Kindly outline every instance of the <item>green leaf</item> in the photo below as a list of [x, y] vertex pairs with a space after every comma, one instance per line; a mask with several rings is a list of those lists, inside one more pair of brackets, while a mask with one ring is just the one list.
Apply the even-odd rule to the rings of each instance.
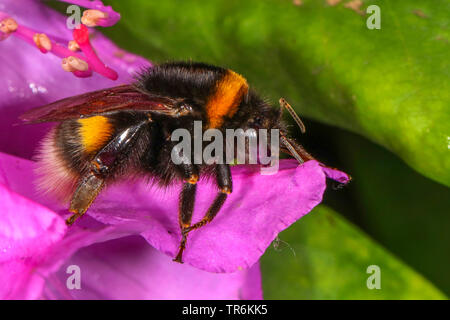
[[[264, 299], [446, 299], [445, 295], [424, 278], [373, 241], [355, 226], [327, 207], [321, 205], [299, 221], [279, 235], [279, 240], [274, 242], [274, 246], [270, 247], [263, 256], [261, 260], [263, 279]], [[367, 279], [373, 275], [373, 271], [367, 274], [367, 268], [373, 265], [378, 266], [380, 270], [380, 289], [367, 289]]]
[[349, 0], [341, 1], [337, 6], [329, 6], [325, 0], [303, 0], [303, 5], [297, 6], [290, 0], [268, 0], [150, 1], [146, 0], [124, 1], [108, 1], [123, 17], [116, 27], [103, 29], [106, 34], [122, 46], [155, 61], [171, 59], [192, 59], [230, 67], [245, 75], [256, 88], [275, 102], [282, 95], [303, 115], [359, 133], [391, 150], [419, 172], [450, 187], [450, 120], [449, 41], [448, 16], [450, 2], [446, 0], [375, 1], [365, 0], [361, 10], [374, 3], [381, 8], [381, 30], [369, 30], [366, 26], [367, 15], [363, 16], [344, 6]]
[[[446, 294], [450, 294], [450, 276], [447, 270], [450, 263], [450, 235], [448, 231], [450, 224], [450, 217], [448, 213], [450, 206], [450, 189], [420, 175], [409, 168], [391, 153], [359, 136], [341, 131], [333, 134], [333, 139], [337, 144], [337, 156], [341, 159], [345, 159], [346, 171], [352, 173], [353, 180], [347, 191], [352, 191], [352, 205], [356, 207], [352, 210], [339, 209], [340, 213], [348, 212], [350, 213], [359, 212], [358, 216], [353, 218], [358, 221], [360, 226], [375, 239], [431, 281]], [[333, 196], [341, 196], [340, 192], [336, 192]]]

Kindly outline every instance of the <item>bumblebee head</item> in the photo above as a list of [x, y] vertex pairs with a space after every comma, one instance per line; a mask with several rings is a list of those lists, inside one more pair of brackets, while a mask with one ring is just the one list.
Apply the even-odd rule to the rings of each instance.
[[238, 116], [242, 122], [239, 126], [244, 129], [254, 129], [257, 131], [260, 129], [265, 129], [268, 131], [267, 136], [271, 136], [273, 128], [277, 130], [280, 140], [280, 147], [282, 151], [294, 157], [301, 163], [307, 160], [314, 159], [303, 148], [303, 147], [294, 140], [288, 137], [287, 129], [282, 119], [283, 110], [286, 110], [292, 116], [303, 134], [305, 131], [305, 127], [299, 116], [295, 112], [294, 110], [284, 98], [279, 99], [280, 107], [278, 108], [271, 106], [266, 100], [262, 99], [257, 95], [250, 91], [247, 97], [242, 102]]
[[270, 131], [272, 129], [278, 129], [285, 132], [285, 127], [281, 120], [281, 115], [282, 113], [280, 108], [273, 107], [268, 101], [260, 97], [254, 92], [250, 90], [244, 98], [239, 106], [238, 111], [233, 118], [234, 126], [244, 129], [254, 129], [258, 131], [260, 129], [265, 129]]

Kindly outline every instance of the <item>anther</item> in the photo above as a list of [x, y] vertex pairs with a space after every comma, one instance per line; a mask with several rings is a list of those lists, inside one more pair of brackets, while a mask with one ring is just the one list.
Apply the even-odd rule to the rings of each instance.
[[90, 10], [85, 10], [81, 19], [81, 22], [85, 25], [89, 27], [93, 27], [97, 26], [100, 19], [107, 19], [109, 15], [105, 12], [99, 10], [93, 9], [88, 9]]
[[87, 71], [89, 67], [87, 62], [73, 56], [69, 56], [69, 57], [63, 59], [62, 62], [62, 67], [65, 71], [69, 72], [80, 71]]
[[76, 41], [74, 40], [70, 40], [72, 41], [69, 41], [68, 45], [68, 49], [74, 52], [79, 51], [80, 49], [80, 48]]
[[37, 33], [33, 35], [33, 40], [37, 47], [44, 53], [51, 50], [52, 46], [51, 41], [47, 35], [43, 33]]
[[1, 21], [0, 22], [0, 31], [4, 33], [5, 34], [9, 34], [17, 30], [18, 26], [17, 22], [12, 18], [9, 17]]

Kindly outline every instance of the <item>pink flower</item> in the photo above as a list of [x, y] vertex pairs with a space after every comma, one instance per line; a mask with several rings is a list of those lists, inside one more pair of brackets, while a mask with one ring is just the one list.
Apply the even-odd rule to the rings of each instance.
[[[30, 170], [32, 162], [6, 155], [0, 155], [0, 197], [1, 201], [0, 232], [0, 299], [178, 299], [262, 299], [261, 283], [258, 263], [249, 269], [233, 273], [219, 274], [202, 271], [190, 266], [175, 263], [168, 257], [154, 249], [141, 237], [132, 235], [136, 233], [136, 228], [131, 222], [112, 226], [104, 225], [86, 217], [81, 225], [68, 228], [61, 216], [36, 201], [16, 193], [12, 189], [25, 194], [32, 192], [32, 188], [22, 180], [14, 181], [14, 174]], [[69, 290], [65, 283], [70, 275], [66, 274], [67, 266], [77, 265], [81, 271], [81, 289]], [[26, 176], [18, 175], [23, 180]]]
[[[184, 265], [172, 262], [181, 238], [177, 213], [179, 184], [163, 190], [149, 187], [144, 181], [117, 184], [104, 191], [83, 218], [69, 229], [64, 223], [64, 217], [68, 217], [67, 207], [43, 197], [35, 192], [34, 185], [33, 162], [29, 160], [38, 142], [48, 130], [49, 124], [30, 126], [16, 126], [18, 115], [31, 108], [68, 96], [132, 81], [131, 76], [138, 68], [151, 65], [144, 59], [122, 51], [100, 34], [94, 33], [92, 43], [102, 61], [118, 74], [118, 81], [113, 81], [94, 72], [87, 78], [76, 77], [61, 70], [61, 58], [43, 54], [18, 38], [10, 36], [0, 43], [0, 71], [3, 83], [0, 87], [1, 136], [0, 141], [0, 246], [0, 297], [6, 299], [71, 298], [94, 299], [166, 299], [262, 299], [262, 291], [258, 260], [279, 232], [306, 214], [322, 200], [328, 177], [345, 184], [349, 178], [344, 173], [324, 167], [316, 161], [309, 161], [299, 167], [295, 161], [281, 161], [279, 173], [269, 176], [260, 175], [258, 168], [247, 166], [235, 166], [232, 170], [234, 183], [233, 192], [214, 221], [191, 235], [184, 256]], [[0, 9], [21, 24], [47, 31], [60, 39], [71, 39], [73, 34], [65, 28], [65, 18], [35, 2], [6, 0]], [[193, 222], [200, 220], [215, 195], [214, 188], [208, 181], [200, 181]], [[69, 265], [77, 265], [81, 271], [81, 289], [69, 290], [65, 284], [69, 275], [65, 271]], [[99, 24], [108, 25], [112, 21], [100, 17]]]

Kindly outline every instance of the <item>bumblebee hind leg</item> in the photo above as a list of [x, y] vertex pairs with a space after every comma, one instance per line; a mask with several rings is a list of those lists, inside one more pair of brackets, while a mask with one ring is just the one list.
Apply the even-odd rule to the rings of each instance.
[[66, 221], [66, 225], [71, 225], [80, 217], [85, 213], [102, 189], [104, 185], [104, 179], [99, 177], [95, 173], [91, 172], [90, 173], [81, 178], [79, 183], [72, 197], [69, 211], [73, 213]]
[[81, 217], [87, 210], [103, 188], [107, 179], [109, 180], [116, 174], [118, 169], [123, 169], [126, 165], [127, 160], [133, 147], [138, 139], [140, 131], [149, 120], [145, 120], [131, 126], [119, 133], [112, 139], [98, 152], [90, 163], [88, 172], [80, 179], [71, 200], [69, 211], [74, 214], [65, 221], [69, 225], [73, 224], [77, 218]]

